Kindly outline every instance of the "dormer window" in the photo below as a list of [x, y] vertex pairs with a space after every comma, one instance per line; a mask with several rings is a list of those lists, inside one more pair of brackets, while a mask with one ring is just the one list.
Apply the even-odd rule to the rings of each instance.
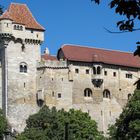
[[23, 26], [19, 25], [14, 25], [14, 30], [18, 30], [22, 31], [23, 30]]
[[99, 65], [97, 68], [97, 74], [101, 74], [101, 69]]
[[96, 74], [96, 67], [93, 67], [93, 74]]
[[94, 75], [99, 74], [97, 75], [101, 74], [101, 67], [99, 66], [95, 67], [94, 65], [93, 69], [93, 73]]
[[23, 30], [23, 28], [24, 27], [20, 26], [20, 30]]
[[17, 25], [17, 30], [19, 30], [19, 25]]
[[14, 26], [14, 30], [16, 30], [17, 29], [15, 24]]

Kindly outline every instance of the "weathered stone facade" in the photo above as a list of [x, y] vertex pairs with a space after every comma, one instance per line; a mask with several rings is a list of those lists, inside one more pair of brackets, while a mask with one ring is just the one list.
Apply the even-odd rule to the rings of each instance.
[[[116, 118], [118, 117], [122, 110], [122, 109], [128, 100], [128, 96], [133, 93], [135, 88], [134, 83], [137, 79], [136, 77], [139, 77], [139, 71], [138, 69], [120, 66], [116, 66], [98, 63], [89, 64], [82, 62], [83, 63], [77, 62], [71, 62], [70, 64], [66, 61], [48, 61], [38, 67], [38, 89], [43, 90], [45, 104], [49, 106], [55, 106], [59, 109], [64, 108], [67, 110], [71, 108], [80, 109], [85, 112], [89, 113], [91, 117], [97, 121], [98, 123], [99, 130], [106, 132], [108, 125], [114, 123]], [[97, 87], [93, 84], [92, 80], [98, 78], [103, 79], [103, 83], [102, 83], [101, 87]], [[101, 74], [97, 75], [93, 75], [93, 66], [101, 66]], [[91, 89], [92, 94], [87, 97], [84, 93], [85, 89]], [[126, 78], [128, 71], [135, 75], [132, 79]], [[106, 90], [109, 90], [110, 94], [108, 97], [104, 97], [102, 93]], [[116, 76], [113, 76], [113, 72], [116, 72]], [[75, 69], [76, 71], [77, 68], [80, 72], [76, 73]], [[107, 72], [107, 75], [104, 75], [105, 71]], [[89, 70], [89, 72], [86, 73], [86, 70]], [[64, 64], [63, 66], [58, 63]], [[61, 97], [58, 95], [61, 94]]]
[[[139, 67], [127, 66], [98, 62], [76, 61], [72, 61], [64, 57], [65, 55], [61, 52], [57, 53], [59, 54], [58, 60], [41, 59], [40, 46], [44, 39], [44, 30], [29, 27], [25, 24], [17, 23], [10, 17], [6, 15], [4, 18], [0, 18], [0, 106], [5, 112], [5, 114], [9, 121], [13, 129], [20, 132], [24, 129], [25, 125], [25, 121], [28, 117], [30, 115], [36, 112], [45, 104], [51, 107], [55, 106], [59, 109], [63, 108], [68, 111], [70, 108], [79, 109], [90, 114], [91, 117], [97, 121], [100, 131], [106, 132], [108, 125], [114, 123], [116, 118], [118, 117], [131, 94], [133, 94], [135, 87], [133, 84], [137, 79], [140, 75], [140, 71]], [[13, 4], [12, 6], [22, 7], [26, 8], [25, 6], [18, 4]], [[21, 27], [20, 29], [16, 29], [15, 27]]]

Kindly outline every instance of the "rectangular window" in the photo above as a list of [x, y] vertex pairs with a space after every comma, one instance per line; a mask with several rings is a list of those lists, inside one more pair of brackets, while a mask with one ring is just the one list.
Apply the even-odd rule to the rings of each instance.
[[58, 93], [58, 98], [61, 98], [61, 93]]
[[56, 96], [55, 95], [53, 90], [52, 93], [52, 97]]
[[86, 74], [89, 74], [89, 69], [86, 69]]
[[116, 77], [116, 72], [113, 72], [113, 76]]
[[75, 69], [75, 73], [79, 73], [79, 69]]
[[107, 75], [107, 71], [104, 71], [104, 75]]
[[127, 78], [133, 79], [132, 78], [132, 74], [128, 74], [127, 72], [126, 77]]

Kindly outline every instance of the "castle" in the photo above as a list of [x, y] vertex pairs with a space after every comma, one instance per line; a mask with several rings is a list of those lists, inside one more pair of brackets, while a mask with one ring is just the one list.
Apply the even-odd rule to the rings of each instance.
[[94, 48], [85, 47], [76, 45], [64, 45], [59, 49], [56, 57], [50, 55], [47, 49], [43, 55], [41, 55], [40, 46], [44, 40], [44, 33], [45, 29], [37, 22], [26, 5], [22, 4], [12, 3], [8, 9], [0, 16], [0, 108], [2, 108], [12, 128], [19, 132], [23, 131], [23, 130], [26, 125], [25, 121], [31, 114], [35, 113], [45, 104], [51, 107], [55, 106], [59, 109], [63, 108], [68, 111], [71, 108], [80, 109], [84, 112], [87, 112], [93, 119], [97, 121], [98, 125], [100, 131], [106, 132], [108, 125], [114, 123], [116, 119], [122, 111], [122, 109], [135, 90], [135, 86], [133, 84], [137, 81], [137, 77], [140, 77], [140, 57], [134, 57], [132, 53]]

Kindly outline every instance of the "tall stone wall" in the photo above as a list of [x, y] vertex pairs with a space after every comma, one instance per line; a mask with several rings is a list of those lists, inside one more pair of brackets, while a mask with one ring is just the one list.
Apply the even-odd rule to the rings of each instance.
[[[37, 71], [36, 66], [37, 68], [37, 62], [39, 61], [38, 57], [35, 57], [38, 55], [39, 51], [38, 52], [39, 45], [27, 44], [25, 44], [25, 51], [23, 52], [21, 48], [22, 46], [23, 45], [19, 42], [15, 43], [15, 42], [11, 40], [8, 45], [7, 50], [8, 70], [8, 119], [10, 123], [15, 130], [22, 131], [25, 126], [25, 121], [28, 117], [31, 114], [37, 112], [39, 108], [37, 107], [36, 100], [37, 85], [36, 81], [37, 75]], [[22, 72], [20, 72], [20, 64], [22, 63], [26, 63], [27, 67], [27, 71], [26, 73]]]
[[[67, 68], [65, 69], [56, 65], [56, 62], [50, 61], [48, 67], [47, 65], [43, 67], [39, 67], [38, 72], [38, 85], [39, 85], [38, 89], [43, 89], [45, 96], [45, 103], [51, 107], [55, 105], [58, 109], [63, 108], [67, 110], [70, 108], [80, 109], [84, 112], [87, 112], [93, 119], [97, 121], [98, 125], [100, 131], [107, 132], [108, 125], [113, 124], [115, 120], [119, 115], [122, 111], [122, 109], [128, 100], [128, 94], [133, 94], [135, 88], [134, 83], [139, 75], [139, 70], [132, 68], [110, 65], [101, 64], [101, 63], [97, 64], [74, 62], [67, 62]], [[102, 79], [103, 81], [100, 87], [96, 87], [93, 82], [93, 79]], [[95, 75], [93, 72], [93, 68], [95, 65], [96, 69], [99, 65], [101, 69], [101, 73]], [[85, 89], [91, 89], [92, 95], [88, 97], [84, 95]], [[109, 90], [110, 94], [109, 98], [104, 97], [103, 94], [104, 90]], [[132, 78], [127, 78], [125, 74], [132, 74]], [[58, 93], [61, 93], [61, 98], [58, 98]], [[105, 73], [106, 70], [106, 75]]]
[[49, 61], [43, 68], [38, 68], [38, 89], [43, 91], [45, 104], [51, 106], [49, 107], [56, 106], [58, 110], [59, 109], [64, 108], [67, 110], [70, 110], [68, 109], [72, 108], [72, 84], [73, 83], [69, 82], [68, 75], [68, 67], [67, 67], [65, 62], [54, 61], [54, 63], [52, 60], [51, 64]]

